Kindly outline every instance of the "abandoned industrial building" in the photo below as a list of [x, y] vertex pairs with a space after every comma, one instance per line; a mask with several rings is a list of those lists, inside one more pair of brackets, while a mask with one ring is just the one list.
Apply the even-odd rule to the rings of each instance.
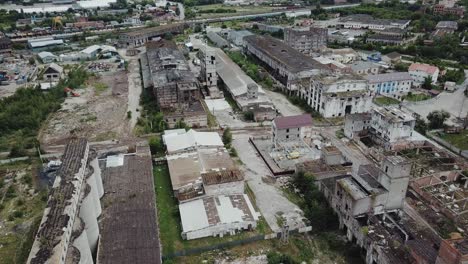
[[127, 48], [132, 48], [141, 46], [150, 41], [159, 37], [163, 37], [166, 33], [182, 33], [186, 25], [183, 23], [177, 23], [173, 24], [170, 24], [154, 27], [139, 29], [124, 33], [120, 34], [119, 39], [119, 46]]
[[242, 70], [237, 64], [232, 61], [226, 53], [220, 49], [216, 49], [216, 55], [217, 59], [216, 70], [220, 78], [223, 82], [225, 90], [229, 93], [243, 112], [252, 112], [255, 121], [271, 120], [276, 117], [276, 111], [273, 104], [260, 86], [246, 74]]
[[96, 252], [100, 231], [98, 225], [98, 218], [102, 212], [100, 200], [104, 193], [101, 175], [96, 154], [93, 150], [89, 150], [88, 142], [84, 139], [75, 139], [70, 141], [65, 150], [61, 160], [61, 165], [57, 173], [40, 226], [35, 238], [27, 263], [94, 263], [92, 255]]
[[212, 196], [186, 202], [179, 205], [183, 231], [182, 237], [188, 240], [212, 236], [235, 235], [238, 231], [249, 230], [256, 228], [259, 216], [246, 194], [236, 194], [234, 195], [222, 195], [214, 197]]
[[337, 117], [343, 117], [347, 114], [362, 113], [369, 111], [371, 107], [372, 101], [371, 93], [368, 87], [368, 82], [361, 76], [353, 74], [339, 74], [335, 75], [323, 75], [317, 76], [308, 81], [303, 82], [299, 91], [299, 96], [303, 99], [307, 101], [307, 104], [320, 113], [326, 118]]
[[391, 149], [396, 145], [401, 144], [404, 142], [409, 142], [413, 135], [413, 131], [416, 123], [416, 119], [408, 113], [395, 107], [386, 106], [388, 107], [376, 107], [371, 110], [370, 114], [363, 114], [347, 115], [345, 121], [345, 127], [344, 132], [347, 137], [352, 138], [368, 137], [375, 143], [387, 149]]
[[[156, 217], [156, 212], [152, 171], [152, 165], [148, 147], [137, 147], [136, 154], [109, 156], [102, 162], [98, 158], [98, 152], [90, 148], [86, 139], [71, 139], [65, 148], [58, 171], [49, 196], [47, 205], [27, 262], [32, 264], [37, 263], [128, 263], [136, 260], [140, 263], [161, 263], [160, 249]], [[134, 194], [135, 200], [126, 198]], [[115, 202], [126, 199], [126, 203]], [[137, 249], [133, 245], [140, 245]]]
[[177, 123], [182, 121], [186, 124], [193, 127], [203, 127], [207, 125], [207, 116], [200, 100], [201, 94], [198, 80], [190, 69], [183, 54], [177, 47], [174, 42], [163, 40], [148, 42], [146, 45], [146, 58], [142, 62], [148, 64], [144, 68], [148, 77], [148, 84], [144, 86], [152, 87], [157, 103], [164, 115], [165, 120], [169, 127], [174, 127]]
[[298, 88], [294, 85], [297, 81], [317, 75], [327, 69], [324, 65], [294, 49], [282, 41], [269, 36], [264, 36], [252, 35], [244, 37], [247, 53], [253, 56], [260, 61], [271, 74], [275, 78], [282, 83], [287, 91], [297, 91]]
[[191, 130], [187, 132], [183, 129], [166, 130], [163, 139], [168, 151], [166, 157], [174, 195], [178, 199], [182, 225], [182, 238], [187, 240], [210, 236], [223, 236], [227, 234], [235, 234], [237, 231], [255, 229], [258, 218], [258, 214], [253, 207], [247, 195], [244, 194], [244, 175], [231, 158], [220, 137], [216, 132], [198, 132]]
[[100, 219], [100, 228], [101, 232], [97, 254], [96, 263], [108, 264], [143, 263], [153, 263], [158, 264], [162, 263], [162, 249], [160, 245], [158, 219], [156, 212], [156, 206], [155, 187], [153, 175], [153, 166], [149, 147], [144, 143], [137, 143], [136, 145], [129, 147], [130, 153], [110, 154], [100, 164], [102, 171], [102, 177], [106, 194], [103, 198], [104, 209]]
[[328, 34], [328, 29], [324, 28], [308, 27], [310, 28], [286, 28], [284, 31], [284, 41], [289, 45], [300, 52], [306, 55], [312, 55], [312, 53], [324, 48], [327, 46]]
[[201, 69], [200, 70], [200, 78], [202, 86], [206, 88], [211, 99], [212, 98], [222, 98], [223, 96], [217, 86], [218, 78], [216, 71], [217, 60], [216, 59], [215, 50], [211, 47], [205, 45], [200, 48], [198, 55], [200, 62]]

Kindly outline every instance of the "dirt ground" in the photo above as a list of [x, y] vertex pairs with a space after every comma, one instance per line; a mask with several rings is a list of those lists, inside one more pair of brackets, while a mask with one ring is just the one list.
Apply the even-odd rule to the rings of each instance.
[[60, 110], [53, 114], [47, 121], [40, 133], [39, 138], [41, 145], [45, 146], [65, 144], [72, 135], [81, 137], [85, 137], [92, 141], [101, 141], [127, 138], [131, 135], [131, 131], [127, 116], [127, 107], [128, 85], [127, 74], [124, 70], [115, 72], [106, 72], [91, 79], [87, 83], [86, 88], [75, 90], [81, 96], [77, 97], [67, 97]]

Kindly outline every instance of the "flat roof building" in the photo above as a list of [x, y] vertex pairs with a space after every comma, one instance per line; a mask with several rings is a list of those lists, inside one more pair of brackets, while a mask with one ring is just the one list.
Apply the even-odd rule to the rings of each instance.
[[220, 49], [216, 49], [216, 58], [217, 56], [216, 70], [219, 76], [222, 80], [225, 88], [236, 102], [240, 109], [245, 112], [251, 111], [254, 115], [254, 119], [258, 121], [266, 120], [270, 120], [276, 117], [276, 111], [273, 104], [262, 88], [251, 78], [235, 63]]
[[163, 140], [167, 147], [167, 153], [172, 154], [194, 150], [201, 148], [208, 148], [225, 147], [221, 139], [221, 138], [217, 132], [198, 132], [192, 129], [188, 131], [180, 133], [170, 133], [163, 135]]
[[340, 17], [337, 25], [345, 28], [360, 29], [382, 30], [390, 28], [397, 28], [404, 29], [408, 27], [411, 21], [411, 20], [382, 19], [378, 19], [366, 14], [355, 14], [344, 17]]
[[289, 91], [297, 90], [297, 87], [293, 86], [291, 81], [305, 78], [309, 78], [320, 73], [322, 71], [326, 70], [325, 66], [310, 57], [306, 56], [280, 40], [274, 38], [269, 36], [264, 36], [252, 35], [244, 38], [247, 44], [247, 48], [248, 53], [254, 56], [262, 62], [277, 80], [281, 82]]
[[256, 227], [260, 215], [255, 210], [250, 200], [246, 194], [238, 194], [234, 195], [223, 195], [207, 197], [179, 204], [180, 213], [182, 224], [182, 237], [188, 240], [212, 236], [218, 236], [222, 237], [229, 234], [233, 235], [242, 230], [249, 230]]
[[105, 264], [146, 263], [162, 264], [162, 252], [159, 237], [158, 217], [156, 209], [156, 202], [152, 160], [148, 146], [136, 146], [136, 154], [129, 154], [114, 156], [101, 166], [103, 170], [102, 175], [106, 192], [103, 202], [106, 206], [100, 219], [100, 225], [101, 233], [99, 247], [97, 252], [96, 263]]
[[181, 33], [184, 31], [186, 25], [183, 23], [175, 23], [173, 24], [169, 24], [156, 27], [145, 28], [133, 30], [132, 31], [120, 34], [119, 39], [119, 44], [120, 46], [129, 48], [141, 46], [147, 42], [158, 37], [164, 36], [166, 33], [170, 33], [174, 34]]

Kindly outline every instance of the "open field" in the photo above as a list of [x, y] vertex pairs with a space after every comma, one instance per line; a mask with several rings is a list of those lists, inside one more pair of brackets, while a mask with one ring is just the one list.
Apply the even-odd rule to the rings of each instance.
[[457, 134], [449, 134], [441, 133], [440, 138], [441, 138], [454, 146], [462, 150], [468, 150], [468, 130], [463, 130], [461, 133]]
[[47, 199], [47, 191], [41, 191], [35, 187], [35, 178], [32, 174], [33, 170], [33, 166], [28, 162], [23, 162], [0, 166], [0, 264], [25, 263], [34, 239], [35, 233], [39, 225]]
[[377, 97], [374, 99], [374, 103], [376, 103], [378, 105], [382, 106], [398, 104], [401, 102], [396, 99], [388, 97], [383, 96], [381, 97]]
[[87, 82], [85, 88], [76, 90], [80, 97], [67, 97], [59, 110], [49, 117], [42, 129], [39, 138], [41, 143], [45, 145], [51, 145], [64, 144], [72, 134], [79, 136], [85, 137], [91, 140], [98, 141], [117, 139], [128, 137], [130, 130], [127, 115], [127, 103], [128, 87], [127, 74], [123, 71], [107, 73], [94, 77]]
[[431, 96], [426, 94], [409, 94], [404, 97], [404, 100], [414, 102], [427, 100], [431, 98]]

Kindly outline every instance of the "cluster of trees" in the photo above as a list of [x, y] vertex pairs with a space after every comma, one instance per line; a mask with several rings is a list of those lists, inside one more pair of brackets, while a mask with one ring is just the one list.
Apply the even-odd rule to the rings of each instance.
[[65, 87], [78, 88], [86, 81], [89, 75], [83, 68], [80, 67], [70, 70], [68, 78], [60, 81], [58, 85], [47, 92], [43, 92], [37, 89], [31, 88], [21, 88], [16, 91], [14, 95], [0, 100], [0, 150], [11, 150], [19, 155], [24, 153], [24, 148], [31, 148], [38, 145], [36, 137], [43, 121], [47, 118], [49, 114], [59, 109], [65, 95], [63, 90]]
[[425, 135], [428, 129], [439, 129], [444, 128], [444, 124], [446, 120], [450, 117], [449, 113], [443, 110], [436, 110], [428, 114], [427, 118], [428, 122], [427, 123], [421, 118], [417, 117], [416, 119], [415, 130], [420, 133], [424, 135]]
[[465, 73], [463, 69], [461, 68], [457, 69], [459, 70], [447, 70], [445, 75], [441, 76], [440, 81], [443, 82], [449, 81], [459, 83], [459, 84], [463, 82], [465, 79]]
[[205, 9], [197, 11], [200, 13], [236, 13], [237, 11], [236, 9], [222, 8], [217, 8], [215, 9]]
[[241, 67], [244, 72], [254, 80], [254, 81], [259, 82], [261, 81], [261, 77], [259, 73], [259, 66], [252, 61], [244, 55], [239, 51], [228, 51], [227, 53], [230, 58], [237, 64]]
[[336, 230], [338, 227], [338, 219], [334, 212], [329, 205], [328, 202], [322, 193], [315, 184], [315, 180], [313, 176], [305, 174], [304, 172], [298, 172], [293, 178], [293, 184], [300, 192], [303, 196], [302, 203], [298, 206], [303, 210], [306, 217], [309, 220], [316, 231], [320, 232], [332, 230]]
[[137, 123], [142, 129], [144, 133], [150, 133], [161, 132], [168, 128], [167, 124], [164, 119], [163, 114], [159, 110], [156, 104], [156, 99], [154, 95], [150, 89], [143, 89], [140, 99], [140, 103], [142, 107], [141, 116], [138, 118]]

